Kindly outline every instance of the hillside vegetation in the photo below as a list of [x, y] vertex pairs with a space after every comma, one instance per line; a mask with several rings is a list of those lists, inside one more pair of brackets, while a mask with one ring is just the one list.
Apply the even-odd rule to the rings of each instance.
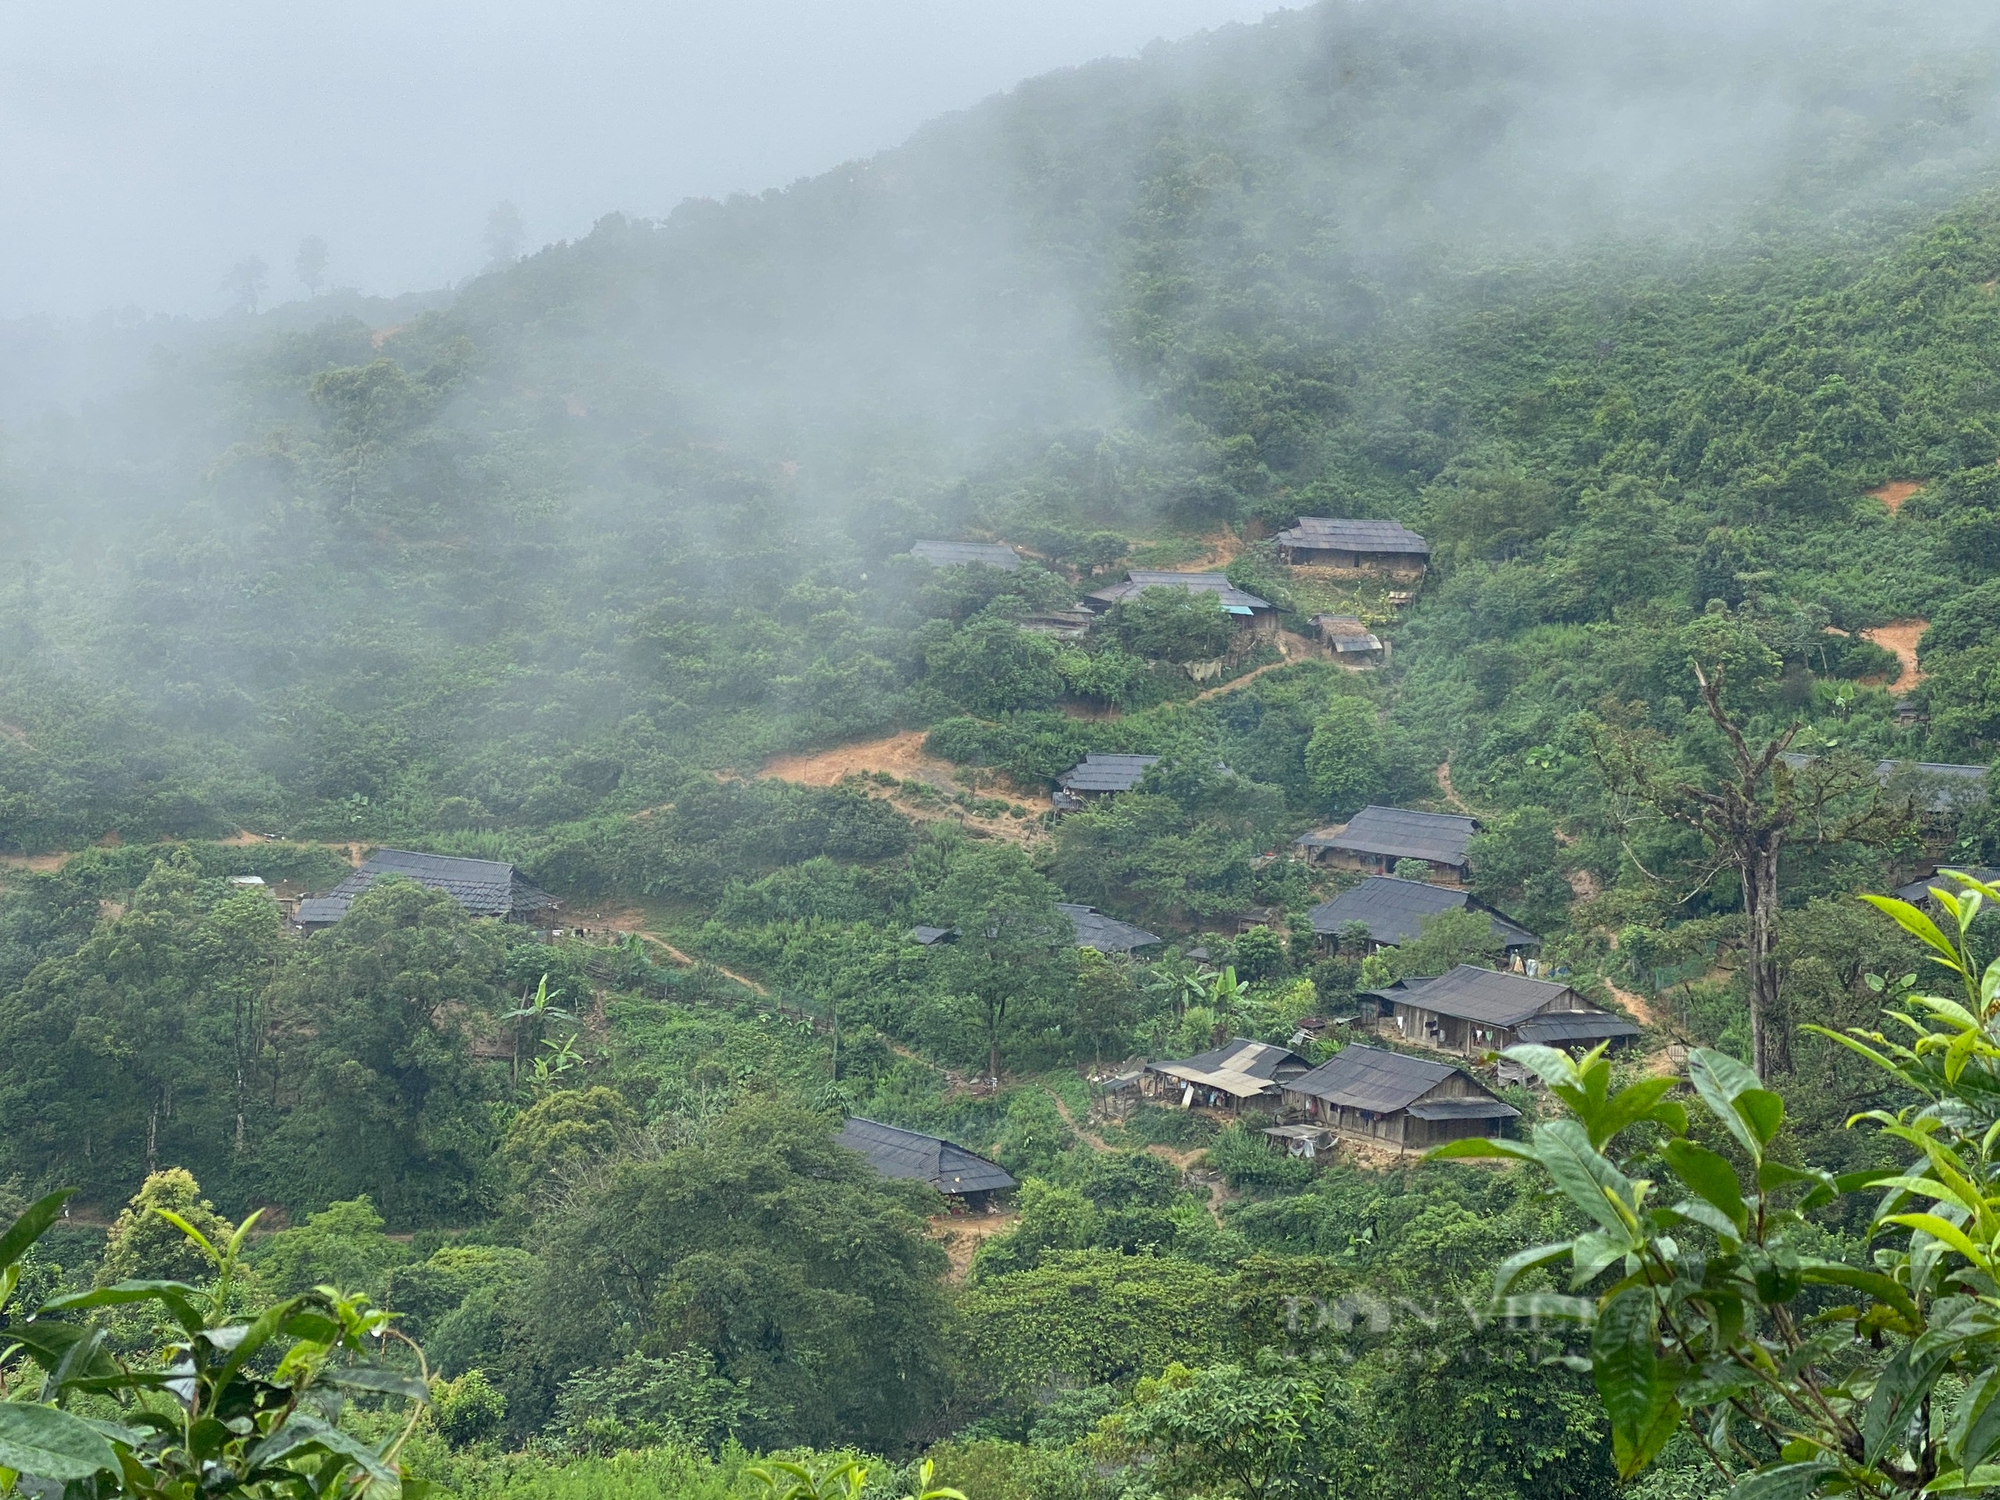
[[[1974, 8], [1775, 7], [1687, 16], [1429, 2], [1325, 6], [1026, 83], [876, 158], [767, 194], [596, 229], [415, 306], [241, 320], [165, 338], [149, 372], [0, 432], [0, 1202], [75, 1186], [74, 1214], [26, 1263], [40, 1291], [171, 1267], [123, 1204], [267, 1218], [246, 1298], [339, 1282], [394, 1307], [444, 1383], [405, 1460], [453, 1494], [750, 1494], [745, 1450], [868, 1451], [883, 1495], [923, 1453], [974, 1499], [1308, 1495], [1606, 1498], [1620, 1485], [1609, 1426], [1571, 1343], [1474, 1318], [1501, 1258], [1582, 1224], [1522, 1171], [1290, 1159], [1196, 1111], [1094, 1118], [1087, 1074], [1355, 1012], [1358, 989], [1497, 956], [1479, 923], [1441, 922], [1399, 951], [1316, 941], [1305, 914], [1349, 878], [1265, 855], [1370, 803], [1476, 812], [1474, 894], [1540, 934], [1549, 969], [1647, 1028], [1622, 1077], [1669, 1066], [1674, 1043], [1750, 1056], [1755, 936], [1727, 859], [1643, 792], [1637, 773], [1714, 785], [1729, 751], [1709, 709], [1826, 767], [2000, 756], [2000, 23]], [[1901, 1158], [1846, 1119], [1910, 1096], [1807, 1025], [1875, 1028], [1920, 962], [1910, 936], [1854, 899], [1943, 862], [2000, 864], [2000, 821], [1979, 797], [1864, 824], [1867, 779], [1780, 859], [1773, 948], [1784, 1161], [1857, 1171]], [[547, 943], [410, 884], [380, 885], [332, 930], [301, 940], [244, 874], [323, 892], [371, 845], [512, 860], [594, 938]], [[927, 1189], [882, 1181], [830, 1143], [841, 1110], [950, 1135], [1023, 1180], [1009, 1220], [974, 1240]], [[1077, 642], [1019, 628], [1136, 568], [1202, 565], [1280, 606], [1284, 631], [1199, 688], [1184, 667], [1225, 654], [1227, 620], [1151, 596]], [[1301, 514], [1399, 518], [1435, 549], [1418, 596], [1284, 565], [1268, 537]], [[1040, 815], [1054, 777], [1093, 750], [1162, 756], [1138, 789], [1058, 820]], [[1053, 945], [1060, 901], [1089, 903], [1166, 939], [1145, 962]], [[1302, 640], [1324, 610], [1359, 613], [1394, 649], [1380, 671], [1345, 672]], [[920, 537], [1004, 539], [1029, 554], [1022, 570], [933, 569], [907, 554]], [[1650, 1500], [1723, 1492], [1685, 1436], [1637, 1484]], [[1866, 1213], [1825, 1209], [1803, 1230], [1815, 1255], [1869, 1265]], [[1267, 1472], [1204, 1413], [1307, 1435]], [[811, 786], [795, 767], [830, 748], [870, 771]], [[116, 1348], [152, 1349], [159, 1330], [113, 1320]], [[959, 928], [957, 944], [912, 944], [915, 924]], [[1509, 1086], [1532, 1124], [1550, 1096]]]

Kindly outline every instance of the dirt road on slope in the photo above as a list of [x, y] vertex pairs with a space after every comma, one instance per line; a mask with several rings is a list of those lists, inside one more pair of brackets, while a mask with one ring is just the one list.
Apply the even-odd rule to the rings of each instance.
[[[817, 751], [772, 756], [759, 771], [761, 776], [811, 786], [832, 786], [856, 774], [887, 773], [902, 781], [914, 781], [950, 798], [962, 791], [954, 764], [923, 752], [924, 731], [912, 730]], [[1039, 816], [1044, 806], [1011, 789], [981, 785], [974, 794], [980, 798], [1004, 801], [1023, 810], [1023, 817], [990, 816], [912, 794], [906, 789], [862, 781], [861, 787], [871, 795], [891, 802], [907, 815], [920, 820], [956, 819], [991, 835], [1025, 843], [1040, 834]]]
[[1926, 487], [1926, 481], [1912, 480], [1895, 480], [1866, 493], [1868, 497], [1881, 500], [1892, 515], [1897, 513], [1905, 502]]
[[1925, 675], [1917, 663], [1917, 644], [1930, 622], [1921, 619], [1895, 620], [1881, 626], [1861, 632], [1863, 638], [1893, 653], [1902, 664], [1902, 673], [1890, 687], [1897, 692], [1906, 691], [1922, 681]]

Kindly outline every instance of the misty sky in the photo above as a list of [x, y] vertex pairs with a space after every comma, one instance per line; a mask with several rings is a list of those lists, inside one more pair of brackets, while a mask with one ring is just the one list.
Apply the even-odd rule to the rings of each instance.
[[685, 197], [763, 190], [896, 143], [923, 121], [1040, 73], [1277, 9], [1276, 0], [360, 0], [311, 5], [267, 0], [72, 0], [67, 4], [0, 7], [0, 195], [8, 230], [0, 239], [0, 315], [84, 314], [115, 306], [201, 314], [226, 304], [219, 285], [229, 265], [255, 254], [271, 263], [271, 298], [299, 296], [291, 267], [299, 239], [317, 233], [331, 245], [330, 281], [380, 294], [433, 287], [479, 269], [485, 216], [503, 198], [519, 204], [532, 245], [578, 234], [608, 210], [659, 216]]

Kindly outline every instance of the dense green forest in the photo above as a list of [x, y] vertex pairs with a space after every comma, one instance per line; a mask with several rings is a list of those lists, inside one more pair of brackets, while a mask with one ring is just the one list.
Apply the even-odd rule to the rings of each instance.
[[[1662, 785], [1722, 785], [1736, 725], [1754, 747], [1797, 726], [1759, 795], [1886, 760], [1985, 766], [2000, 755], [2000, 35], [1974, 12], [1836, 7], [1685, 17], [1331, 3], [1023, 85], [880, 156], [780, 191], [597, 228], [433, 298], [330, 305], [165, 332], [148, 366], [0, 431], [0, 1222], [56, 1188], [77, 1193], [21, 1264], [22, 1299], [209, 1270], [151, 1208], [222, 1236], [260, 1209], [232, 1295], [251, 1311], [331, 1283], [392, 1310], [437, 1377], [402, 1461], [452, 1495], [751, 1495], [755, 1454], [868, 1454], [871, 1497], [920, 1489], [919, 1460], [975, 1500], [1314, 1495], [1594, 1500], [1620, 1488], [1630, 1446], [1577, 1359], [1594, 1337], [1475, 1317], [1509, 1254], [1583, 1232], [1582, 1212], [1530, 1171], [1444, 1162], [1300, 1161], [1201, 1111], [1103, 1112], [1091, 1076], [1356, 1012], [1358, 989], [1498, 956], [1481, 923], [1441, 920], [1400, 950], [1316, 941], [1305, 913], [1353, 879], [1282, 856], [1295, 836], [1376, 803], [1475, 813], [1474, 894], [1540, 934], [1550, 971], [1645, 1025], [1621, 1085], [1701, 1048], [1753, 1060], [1754, 894]], [[1848, 1118], [1910, 1103], [1913, 1088], [1810, 1028], [1876, 1030], [1925, 968], [1919, 939], [1858, 900], [1934, 867], [2000, 865], [2000, 815], [1902, 772], [1803, 812], [1777, 864], [1767, 1078], [1785, 1118], [1744, 1160], [1845, 1173], [1901, 1163], [1903, 1145]], [[509, 860], [564, 903], [560, 941], [386, 881], [327, 931], [299, 937], [270, 891], [327, 891], [371, 845]], [[1198, 687], [1184, 667], [1225, 654], [1227, 618], [1157, 594], [1122, 604], [1082, 641], [1021, 628], [1138, 567], [1214, 567], [1279, 608], [1282, 632]], [[843, 1111], [940, 1134], [994, 1157], [1022, 1183], [1004, 1216], [966, 1220], [833, 1144]], [[1269, 537], [1302, 514], [1402, 519], [1434, 546], [1416, 597], [1283, 564]], [[1137, 789], [1055, 820], [1052, 778], [1092, 751], [1161, 756]], [[1798, 1253], [1866, 1268], [1888, 1233], [1830, 1194], [1796, 1229]], [[1141, 961], [1070, 947], [1057, 902], [1088, 903], [1166, 940]], [[1358, 613], [1393, 649], [1368, 673], [1299, 649], [1323, 610]], [[1726, 1492], [1686, 1433], [1633, 1483], [1650, 1500]], [[933, 568], [908, 554], [924, 536], [1009, 541], [1021, 569]], [[97, 1314], [121, 1358], [157, 1351], [168, 1334], [120, 1302]], [[1738, 1152], [1728, 1114], [1665, 1151]], [[1549, 1089], [1508, 1085], [1529, 1127], [1560, 1112]], [[373, 1442], [392, 1419], [363, 1398], [339, 1419]], [[786, 770], [851, 749], [848, 777]]]

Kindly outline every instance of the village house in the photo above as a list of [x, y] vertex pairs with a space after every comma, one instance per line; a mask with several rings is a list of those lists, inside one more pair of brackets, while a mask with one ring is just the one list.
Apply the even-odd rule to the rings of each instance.
[[[1896, 889], [1893, 895], [1902, 900], [1918, 906], [1936, 906], [1935, 898], [1930, 894], [1934, 887], [1956, 896], [1961, 888], [1958, 883], [1935, 871]], [[1983, 883], [1992, 884], [2000, 880], [2000, 868], [1962, 866], [1961, 872]]]
[[883, 1178], [922, 1181], [947, 1197], [962, 1199], [968, 1208], [980, 1213], [988, 1209], [995, 1194], [1013, 1190], [1017, 1181], [999, 1165], [944, 1139], [852, 1115], [845, 1120], [837, 1136], [837, 1144], [862, 1154]]
[[1371, 666], [1387, 662], [1390, 654], [1387, 645], [1364, 625], [1358, 617], [1349, 615], [1315, 614], [1310, 622], [1321, 643], [1332, 652], [1336, 661], [1345, 666]]
[[1051, 799], [1057, 812], [1079, 811], [1088, 801], [1132, 790], [1139, 784], [1147, 769], [1159, 762], [1160, 756], [1131, 754], [1087, 754], [1084, 761], [1057, 776], [1057, 789]]
[[1461, 890], [1384, 876], [1370, 876], [1356, 886], [1313, 908], [1309, 918], [1320, 947], [1332, 947], [1344, 929], [1357, 924], [1367, 928], [1369, 953], [1400, 946], [1420, 936], [1425, 922], [1445, 912], [1464, 910], [1483, 913], [1491, 919], [1493, 935], [1509, 965], [1514, 967], [1542, 945], [1543, 939]]
[[447, 893], [474, 916], [528, 924], [545, 916], [559, 905], [555, 898], [526, 881], [513, 864], [384, 848], [377, 851], [327, 894], [301, 900], [293, 921], [305, 933], [323, 930], [344, 918], [355, 899], [380, 879], [398, 877]]
[[1363, 992], [1378, 1003], [1378, 1030], [1407, 1042], [1473, 1057], [1524, 1042], [1566, 1048], [1610, 1041], [1616, 1047], [1637, 1038], [1640, 1028], [1629, 1019], [1596, 1009], [1570, 986], [1463, 963], [1445, 975], [1429, 979], [1406, 978], [1391, 987]]
[[1134, 925], [1103, 915], [1094, 906], [1072, 903], [1057, 903], [1057, 910], [1069, 918], [1075, 928], [1077, 947], [1091, 949], [1107, 955], [1130, 955], [1139, 949], [1158, 946], [1163, 939]]
[[1454, 1140], [1502, 1134], [1519, 1111], [1499, 1099], [1458, 1066], [1352, 1043], [1327, 1062], [1282, 1086], [1283, 1105], [1304, 1117], [1300, 1123], [1264, 1132], [1295, 1155], [1314, 1156], [1313, 1131], [1403, 1151], [1422, 1150]]
[[1026, 633], [1042, 635], [1061, 640], [1082, 640], [1088, 635], [1095, 617], [1086, 610], [1057, 610], [1026, 616], [1017, 621], [1018, 628]]
[[1021, 565], [1020, 557], [1006, 544], [923, 539], [914, 542], [908, 554], [919, 558], [938, 568], [981, 565], [1004, 571], [1017, 571]]
[[1273, 603], [1234, 586], [1223, 573], [1190, 573], [1136, 570], [1129, 572], [1125, 582], [1085, 595], [1084, 601], [1094, 612], [1103, 613], [1122, 601], [1136, 598], [1150, 588], [1163, 587], [1181, 589], [1191, 593], [1211, 593], [1218, 597], [1223, 608], [1251, 635], [1274, 635], [1278, 628], [1278, 610]]
[[1394, 521], [1312, 517], [1300, 517], [1294, 527], [1278, 532], [1273, 539], [1283, 560], [1294, 565], [1327, 567], [1353, 571], [1370, 570], [1398, 577], [1420, 577], [1427, 567], [1431, 548], [1425, 539]]
[[1460, 883], [1470, 878], [1469, 841], [1481, 825], [1472, 817], [1372, 806], [1363, 809], [1345, 825], [1311, 832], [1294, 841], [1309, 863], [1389, 874], [1402, 859], [1426, 860], [1434, 878]]
[[1183, 1060], [1148, 1063], [1141, 1088], [1148, 1097], [1176, 1102], [1183, 1108], [1212, 1108], [1234, 1113], [1245, 1107], [1274, 1111], [1280, 1107], [1283, 1085], [1311, 1070], [1311, 1064], [1289, 1049], [1234, 1037], [1224, 1045]]
[[[1104, 915], [1093, 906], [1074, 903], [1056, 903], [1056, 910], [1069, 919], [1075, 934], [1075, 947], [1094, 949], [1107, 955], [1130, 955], [1140, 949], [1156, 946], [1163, 941], [1160, 937], [1128, 923]], [[963, 936], [959, 927], [916, 926], [906, 933], [906, 939], [921, 946], [932, 947], [956, 943]]]

